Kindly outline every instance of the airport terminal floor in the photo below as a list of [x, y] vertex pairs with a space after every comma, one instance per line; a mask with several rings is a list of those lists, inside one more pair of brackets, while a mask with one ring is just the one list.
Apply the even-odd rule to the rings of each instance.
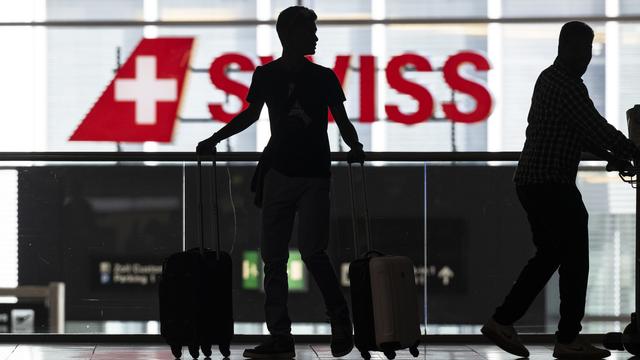
[[[87, 360], [142, 360], [173, 360], [174, 358], [166, 347], [161, 345], [124, 345], [102, 344], [83, 344], [79, 345], [67, 344], [1, 344], [0, 349], [0, 360], [66, 360], [70, 359]], [[492, 360], [515, 359], [516, 357], [506, 353], [494, 346], [487, 344], [466, 345], [454, 344], [431, 345], [421, 346], [419, 359], [446, 360], [481, 360], [485, 359]], [[333, 359], [328, 344], [296, 344], [296, 356], [297, 360], [318, 359]], [[528, 347], [531, 354], [529, 359], [533, 360], [552, 359], [553, 344], [539, 344]], [[244, 348], [253, 344], [235, 345], [231, 348], [231, 359], [241, 359]], [[609, 359], [630, 359], [631, 355], [625, 352], [614, 351]], [[414, 359], [406, 350], [397, 353], [397, 360]], [[357, 351], [353, 352], [342, 359], [352, 360], [361, 359]], [[382, 353], [372, 353], [372, 359], [386, 359]], [[181, 359], [191, 359], [186, 351]], [[212, 358], [221, 357], [215, 352]]]

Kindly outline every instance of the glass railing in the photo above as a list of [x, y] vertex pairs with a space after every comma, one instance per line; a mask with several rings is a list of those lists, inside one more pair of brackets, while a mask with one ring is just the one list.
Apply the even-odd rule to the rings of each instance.
[[[63, 283], [63, 313], [49, 301], [21, 292], [19, 298], [5, 297], [0, 305], [0, 332], [139, 334], [159, 333], [157, 288], [163, 259], [174, 252], [198, 246], [197, 175], [195, 157], [190, 153], [1, 153], [0, 158], [1, 287], [23, 289], [47, 288]], [[409, 256], [414, 263], [422, 329], [428, 334], [475, 334], [502, 299], [534, 250], [526, 215], [519, 204], [512, 181], [518, 153], [369, 153], [369, 161], [365, 167], [372, 242], [376, 249], [389, 254]], [[604, 172], [603, 163], [587, 161], [580, 168], [577, 181], [590, 215], [590, 273], [586, 315], [583, 324], [587, 334], [618, 330], [634, 307], [635, 191], [613, 174]], [[263, 309], [262, 264], [260, 257], [260, 214], [249, 188], [258, 153], [220, 153], [217, 171], [221, 242], [224, 249], [232, 253], [234, 313], [237, 334], [266, 334]], [[363, 235], [354, 243], [348, 173], [343, 154], [335, 154], [332, 168], [330, 242], [328, 251], [343, 291], [349, 301], [348, 263], [366, 250]], [[330, 334], [321, 295], [300, 257], [295, 229], [290, 243], [289, 272], [289, 307], [295, 334]], [[554, 333], [559, 306], [557, 276], [553, 278], [517, 326], [525, 333]], [[362, 177], [358, 168], [353, 172], [358, 233], [364, 235]], [[211, 220], [211, 163], [206, 161], [204, 204]], [[204, 236], [213, 248], [214, 221], [206, 221]]]

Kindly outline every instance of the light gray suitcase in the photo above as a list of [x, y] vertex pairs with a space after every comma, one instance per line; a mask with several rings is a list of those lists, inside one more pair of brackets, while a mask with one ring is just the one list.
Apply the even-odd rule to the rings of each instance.
[[406, 256], [379, 256], [371, 259], [369, 263], [374, 317], [376, 345], [383, 350], [394, 350], [414, 347], [418, 343], [420, 336], [420, 331], [418, 305], [413, 262]]
[[[354, 344], [365, 360], [371, 359], [370, 350], [383, 351], [386, 357], [391, 360], [395, 358], [397, 350], [408, 349], [414, 357], [420, 356], [418, 347], [420, 338], [419, 312], [413, 262], [406, 256], [388, 256], [372, 249], [372, 243], [369, 228], [369, 219], [364, 166], [361, 166], [364, 193], [365, 226], [367, 241], [367, 252], [350, 264], [349, 270], [354, 328]], [[350, 164], [348, 168], [354, 228], [354, 252], [358, 248], [357, 239], [354, 187]]]

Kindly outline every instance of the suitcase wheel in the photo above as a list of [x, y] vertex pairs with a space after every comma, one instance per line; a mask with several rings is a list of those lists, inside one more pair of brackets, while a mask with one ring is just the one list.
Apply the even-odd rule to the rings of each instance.
[[210, 344], [206, 344], [208, 345], [201, 345], [201, 350], [204, 356], [208, 358], [211, 357], [212, 353], [212, 345]]
[[199, 356], [199, 347], [196, 345], [189, 345], [188, 348], [190, 355], [195, 359], [197, 359]]
[[385, 351], [384, 354], [387, 358], [387, 359], [391, 360], [395, 359], [396, 355], [396, 352], [394, 351]]
[[182, 347], [181, 345], [177, 345], [173, 344], [175, 345], [170, 345], [172, 354], [173, 354], [176, 359], [180, 359], [182, 354]]
[[418, 357], [419, 355], [419, 350], [417, 346], [413, 346], [415, 347], [410, 347], [410, 352], [413, 357]]
[[371, 356], [369, 352], [367, 351], [360, 351], [360, 353], [363, 359], [367, 360], [371, 359]]
[[230, 344], [220, 344], [219, 347], [220, 353], [226, 358], [228, 358], [230, 355]]

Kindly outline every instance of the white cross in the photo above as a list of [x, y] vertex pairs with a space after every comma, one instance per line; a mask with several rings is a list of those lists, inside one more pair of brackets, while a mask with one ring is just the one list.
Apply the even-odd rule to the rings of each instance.
[[141, 55], [136, 57], [136, 77], [132, 79], [116, 79], [115, 84], [115, 101], [135, 101], [135, 123], [141, 125], [152, 125], [156, 123], [156, 103], [160, 101], [177, 101], [177, 83], [176, 79], [161, 79], [157, 78], [156, 65], [156, 56], [143, 56]]

